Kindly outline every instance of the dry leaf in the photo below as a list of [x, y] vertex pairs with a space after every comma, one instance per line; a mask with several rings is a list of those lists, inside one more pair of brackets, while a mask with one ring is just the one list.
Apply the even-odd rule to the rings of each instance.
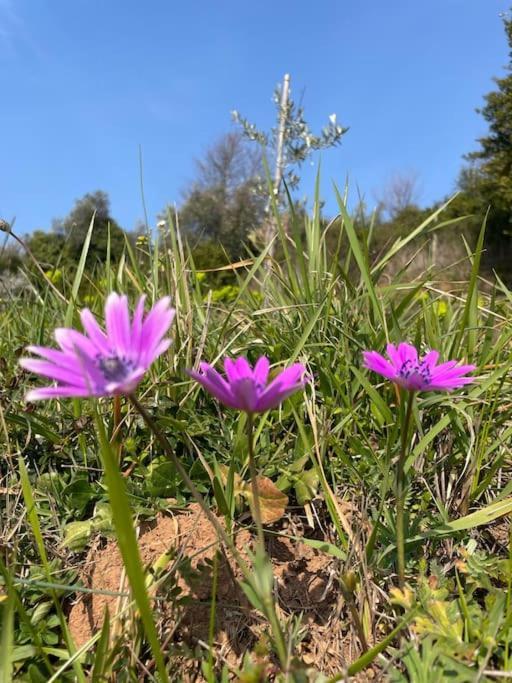
[[[256, 483], [259, 496], [262, 522], [266, 524], [270, 524], [278, 520], [284, 515], [286, 507], [288, 503], [288, 498], [269, 478], [259, 475], [256, 479]], [[243, 494], [251, 505], [252, 503], [252, 488], [250, 483], [245, 483], [243, 489]]]
[[[278, 520], [284, 515], [286, 507], [288, 504], [288, 498], [268, 477], [258, 476], [256, 480], [260, 503], [262, 522], [266, 524], [270, 524]], [[234, 473], [233, 487], [235, 495], [243, 495], [252, 508], [252, 488], [250, 482], [244, 482], [238, 473]], [[224, 486], [226, 487], [229, 468], [224, 465], [219, 465], [219, 469], [221, 474]]]

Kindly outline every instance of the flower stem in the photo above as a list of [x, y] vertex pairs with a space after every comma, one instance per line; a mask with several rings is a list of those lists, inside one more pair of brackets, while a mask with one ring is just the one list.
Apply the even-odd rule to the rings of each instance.
[[405, 581], [405, 544], [404, 521], [404, 515], [406, 492], [405, 471], [404, 473], [406, 459], [408, 454], [409, 435], [415, 392], [409, 391], [404, 422], [402, 426], [401, 447], [399, 459], [397, 464], [396, 479], [396, 535], [397, 557], [397, 563], [399, 586], [403, 588]]
[[254, 451], [254, 419], [252, 413], [247, 413], [247, 435], [249, 462], [249, 466], [251, 482], [252, 500], [252, 508], [254, 520], [256, 524], [258, 544], [261, 552], [265, 551], [263, 526], [262, 522], [261, 509], [257, 479], [257, 474]]
[[[167, 438], [147, 411], [133, 394], [129, 396], [130, 402], [141, 416], [160, 444], [162, 448], [171, 460], [178, 473], [216, 532], [219, 538], [228, 547], [239, 566], [247, 582], [253, 584], [253, 573], [239, 552], [235, 544], [220, 524], [209, 508], [205, 500], [197, 489], [174, 452]], [[263, 603], [264, 613], [271, 623], [275, 644], [281, 665], [285, 669], [287, 665], [287, 650], [284, 635], [281, 629], [273, 601], [267, 596], [263, 596]]]
[[239, 554], [231, 540], [209, 508], [206, 502], [194, 484], [183, 466], [175, 454], [167, 438], [147, 411], [134, 395], [130, 395], [129, 400], [142, 417], [159, 442], [162, 448], [171, 460], [181, 478], [200, 507], [218, 535], [227, 546], [233, 553], [236, 559], [240, 564], [242, 571], [249, 572], [249, 569]]
[[113, 427], [111, 441], [111, 446], [112, 446], [116, 456], [117, 464], [121, 465], [121, 443], [119, 431], [122, 417], [121, 412], [121, 399], [120, 395], [115, 395], [113, 398]]

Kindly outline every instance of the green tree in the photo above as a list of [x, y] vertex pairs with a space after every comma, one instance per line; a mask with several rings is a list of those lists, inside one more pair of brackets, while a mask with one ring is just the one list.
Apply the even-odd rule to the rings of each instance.
[[[58, 263], [67, 265], [68, 263], [63, 254], [65, 243], [65, 235], [54, 232], [48, 232], [41, 230], [36, 230], [26, 241], [27, 245], [35, 258], [44, 270], [50, 270], [56, 267]], [[27, 262], [30, 268], [30, 259]]]
[[23, 257], [18, 244], [10, 244], [5, 241], [4, 242], [0, 249], [0, 273], [12, 273], [16, 272], [23, 262]]
[[465, 195], [468, 205], [481, 213], [490, 205], [489, 227], [488, 234], [491, 241], [503, 243], [503, 239], [511, 236], [512, 220], [512, 17], [508, 13], [504, 18], [504, 25], [509, 47], [509, 63], [506, 68], [507, 74], [503, 77], [494, 79], [498, 88], [485, 96], [485, 106], [478, 110], [489, 125], [488, 134], [478, 140], [480, 148], [467, 156], [474, 166], [462, 171], [459, 181], [459, 186]]
[[87, 259], [87, 266], [90, 267], [99, 262], [104, 262], [106, 258], [108, 237], [110, 232], [111, 261], [118, 261], [123, 252], [125, 244], [125, 233], [110, 213], [110, 201], [107, 193], [99, 190], [92, 193], [88, 193], [76, 201], [72, 211], [63, 219], [55, 219], [52, 226], [53, 234], [64, 238], [65, 244], [64, 251], [66, 259], [77, 264], [80, 257], [86, 236], [91, 220], [94, 214], [94, 227]]

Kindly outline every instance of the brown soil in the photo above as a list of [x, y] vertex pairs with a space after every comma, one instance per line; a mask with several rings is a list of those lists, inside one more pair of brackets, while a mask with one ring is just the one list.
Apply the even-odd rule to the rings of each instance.
[[[188, 510], [175, 515], [161, 515], [141, 528], [139, 542], [142, 559], [146, 567], [152, 567], [163, 554], [172, 551], [172, 557], [161, 562], [160, 573], [156, 574], [158, 586], [156, 593], [161, 642], [166, 643], [166, 648], [183, 654], [181, 671], [178, 680], [202, 680], [197, 655], [205, 657], [209, 640], [210, 603], [212, 596], [213, 558], [218, 546], [214, 530], [196, 505], [191, 505]], [[299, 646], [299, 656], [304, 663], [326, 674], [338, 673], [359, 654], [347, 628], [346, 615], [336, 578], [339, 574], [338, 562], [331, 557], [301, 542], [293, 541], [286, 537], [268, 534], [267, 549], [272, 561], [281, 620], [291, 624], [290, 617], [299, 616], [305, 635]], [[235, 562], [221, 556], [218, 565], [218, 582], [215, 631], [214, 637], [216, 661], [239, 667], [245, 651], [253, 649], [267, 627], [264, 621], [250, 605], [238, 584], [242, 576]], [[109, 611], [114, 636], [129, 635], [132, 624], [126, 598], [97, 594], [83, 594], [72, 607], [69, 616], [70, 629], [77, 646], [84, 645], [101, 627], [106, 606]], [[92, 549], [83, 570], [83, 580], [91, 589], [126, 593], [128, 589], [116, 543], [110, 542]], [[254, 541], [247, 528], [236, 532], [236, 545], [243, 556]], [[296, 535], [296, 528], [288, 534]]]

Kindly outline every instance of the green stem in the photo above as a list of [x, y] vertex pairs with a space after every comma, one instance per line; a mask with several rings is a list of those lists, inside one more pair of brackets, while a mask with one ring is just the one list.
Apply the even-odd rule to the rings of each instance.
[[252, 413], [247, 413], [247, 437], [248, 445], [249, 465], [251, 484], [252, 497], [253, 501], [252, 509], [254, 520], [256, 524], [258, 544], [262, 555], [265, 551], [263, 526], [262, 522], [261, 509], [257, 479], [257, 474], [254, 451], [254, 419]]
[[182, 464], [175, 454], [167, 438], [150, 415], [134, 395], [130, 395], [129, 400], [145, 421], [147, 425], [159, 442], [162, 448], [171, 460], [181, 478], [213, 527], [226, 546], [229, 547], [244, 573], [250, 576], [250, 571], [246, 564], [243, 560], [229, 537], [209, 508], [205, 500], [195, 486]]
[[[238, 551], [234, 543], [210, 510], [206, 502], [188, 475], [185, 469], [175, 454], [167, 438], [150, 415], [134, 395], [130, 395], [129, 400], [144, 420], [149, 428], [157, 439], [164, 451], [170, 458], [183, 481], [224, 544], [229, 548], [247, 581], [253, 586], [253, 576], [251, 570]], [[287, 651], [285, 641], [273, 603], [269, 605], [269, 600], [263, 599], [265, 613], [271, 624], [277, 652], [283, 669], [287, 664]]]
[[108, 439], [103, 420], [99, 413], [97, 406], [94, 402], [93, 407], [99, 440], [101, 457], [117, 541], [131, 589], [147, 638], [162, 683], [170, 683], [154, 617], [152, 605], [146, 586], [144, 569], [140, 554], [135, 528], [133, 523], [131, 507], [125, 481], [119, 469], [114, 452]]
[[111, 441], [111, 445], [115, 453], [117, 462], [120, 467], [121, 464], [121, 450], [120, 427], [122, 418], [121, 409], [121, 398], [118, 394], [113, 397], [113, 427]]
[[208, 683], [215, 682], [214, 665], [214, 660], [213, 656], [216, 619], [216, 607], [218, 583], [218, 574], [219, 554], [215, 550], [213, 560], [213, 575], [211, 597], [211, 602], [209, 619], [208, 642], [208, 664], [209, 668], [208, 673]]
[[406, 492], [407, 490], [405, 478], [405, 465], [408, 453], [409, 435], [415, 392], [411, 390], [408, 394], [408, 399], [404, 422], [402, 426], [402, 432], [400, 456], [397, 464], [396, 479], [396, 535], [397, 557], [397, 563], [399, 586], [403, 588], [405, 581], [405, 547], [404, 516]]

